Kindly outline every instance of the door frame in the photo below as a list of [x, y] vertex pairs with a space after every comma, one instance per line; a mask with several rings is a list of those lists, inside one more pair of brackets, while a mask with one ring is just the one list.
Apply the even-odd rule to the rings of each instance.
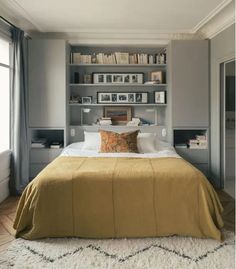
[[226, 71], [226, 64], [236, 60], [233, 56], [231, 58], [224, 61], [219, 64], [219, 80], [220, 100], [220, 187], [224, 189], [225, 184], [226, 176], [225, 178], [226, 170], [225, 172], [226, 160], [226, 154], [225, 127], [226, 126], [225, 121], [225, 117], [226, 113], [225, 109], [226, 103], [225, 105], [226, 81], [225, 77]]

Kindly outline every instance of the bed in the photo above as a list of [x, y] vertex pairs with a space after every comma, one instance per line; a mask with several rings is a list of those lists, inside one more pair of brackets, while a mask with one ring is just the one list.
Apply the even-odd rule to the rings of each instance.
[[51, 163], [28, 185], [23, 194], [18, 205], [17, 213], [14, 224], [16, 231], [16, 237], [22, 237], [26, 239], [36, 239], [48, 237], [64, 237], [73, 236], [87, 238], [110, 238], [167, 236], [175, 234], [183, 236], [208, 237], [221, 240], [221, 228], [223, 224], [221, 216], [222, 208], [217, 195], [209, 182], [201, 172], [179, 156], [169, 144], [160, 142], [156, 151], [145, 153], [101, 153], [91, 150], [83, 150], [84, 143], [74, 143], [64, 149], [63, 153]]

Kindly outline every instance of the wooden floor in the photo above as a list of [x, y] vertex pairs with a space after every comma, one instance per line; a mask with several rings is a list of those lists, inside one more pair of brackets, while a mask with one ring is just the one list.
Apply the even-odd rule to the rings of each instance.
[[[7, 248], [15, 238], [14, 237], [15, 231], [12, 227], [15, 215], [17, 204], [19, 200], [19, 197], [10, 197], [0, 204], [0, 252], [7, 249]], [[225, 225], [225, 228], [228, 230], [235, 231], [235, 200], [223, 191], [219, 190], [221, 191], [217, 191], [224, 209], [223, 217]]]

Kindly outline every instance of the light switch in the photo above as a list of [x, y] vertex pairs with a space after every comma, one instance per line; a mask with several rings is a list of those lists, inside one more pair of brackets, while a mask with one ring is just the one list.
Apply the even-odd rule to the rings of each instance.
[[71, 136], [74, 137], [75, 135], [75, 129], [72, 128], [70, 131]]

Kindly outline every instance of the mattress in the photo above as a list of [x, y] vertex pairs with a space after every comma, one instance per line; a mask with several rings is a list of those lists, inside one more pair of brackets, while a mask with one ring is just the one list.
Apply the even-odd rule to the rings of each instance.
[[28, 239], [35, 239], [47, 237], [56, 237], [75, 236], [87, 238], [151, 237], [158, 236], [165, 236], [174, 234], [187, 236], [208, 237], [221, 240], [221, 233], [220, 229], [223, 225], [221, 216], [222, 207], [213, 188], [201, 172], [176, 154], [173, 149], [162, 149], [162, 153], [137, 155], [129, 154], [109, 154], [103, 155], [93, 152], [82, 153], [87, 156], [82, 156], [80, 145], [75, 145], [65, 149], [61, 156], [48, 165], [27, 187], [22, 195], [18, 207], [14, 227], [16, 231], [16, 236]]

